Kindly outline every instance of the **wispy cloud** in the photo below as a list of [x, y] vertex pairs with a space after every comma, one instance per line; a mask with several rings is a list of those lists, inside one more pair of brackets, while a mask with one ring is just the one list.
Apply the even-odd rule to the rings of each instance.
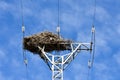
[[110, 19], [111, 16], [110, 15], [106, 9], [102, 7], [96, 7], [96, 19], [99, 21], [103, 23], [104, 22], [105, 22]]
[[0, 52], [0, 59], [6, 58], [5, 57], [6, 55], [5, 54], [1, 49]]
[[[95, 61], [93, 73], [91, 73], [92, 79], [96, 80], [100, 80], [102, 76], [102, 80], [119, 80], [119, 75], [117, 76], [119, 68], [116, 66], [120, 66], [120, 61], [119, 44], [120, 38], [119, 40], [120, 32], [120, 23], [119, 25], [120, 19], [120, 13], [116, 13], [116, 8], [115, 11], [109, 10], [108, 5], [107, 7], [103, 5], [104, 4], [109, 5], [108, 2], [119, 3], [119, 0], [114, 1], [106, 0], [101, 0], [96, 7], [96, 17], [95, 21], [96, 33], [96, 48]], [[1, 26], [2, 28], [0, 32], [0, 36], [2, 36], [0, 48], [0, 80], [15, 80], [19, 78], [19, 80], [26, 80], [25, 77], [25, 66], [23, 65], [22, 52], [22, 45], [21, 37], [20, 28], [16, 27], [15, 21], [18, 21], [18, 24], [21, 20], [21, 13], [20, 2], [15, 0], [11, 2], [6, 0], [1, 0], [0, 3], [0, 14]], [[82, 0], [83, 1], [75, 0], [77, 1], [72, 0], [66, 1], [68, 0], [62, 0], [60, 5], [61, 7], [60, 15], [61, 15], [60, 21], [61, 27], [61, 33], [64, 38], [68, 37], [71, 39], [84, 42], [90, 42], [91, 33], [91, 29], [94, 5], [92, 1], [88, 1]], [[48, 30], [53, 31], [55, 32], [57, 25], [57, 7], [54, 7], [57, 5], [57, 1], [38, 0], [30, 2], [31, 0], [30, 1], [26, 1], [24, 0], [24, 15], [26, 30], [26, 32], [35, 33], [41, 31]], [[28, 65], [29, 79], [43, 80], [47, 80], [51, 79], [51, 72], [47, 66], [42, 59], [41, 60], [39, 56], [34, 55], [31, 53], [27, 53], [28, 55]], [[71, 63], [74, 63], [70, 65], [70, 69], [66, 70], [65, 71], [65, 80], [85, 80], [87, 76], [87, 60], [86, 56], [82, 56], [80, 55], [77, 59]], [[3, 70], [7, 67], [8, 71]], [[14, 17], [14, 21], [10, 20]], [[115, 15], [113, 17], [112, 11]], [[12, 72], [14, 74], [7, 74]], [[113, 6], [115, 4], [112, 4], [112, 8]], [[6, 75], [2, 73], [6, 73], [7, 75]], [[11, 23], [10, 25], [7, 23]], [[117, 52], [116, 54], [113, 52]], [[80, 61], [77, 60], [80, 59]], [[112, 65], [112, 70], [111, 68]]]
[[2, 10], [6, 10], [10, 7], [9, 6], [6, 2], [2, 1], [0, 1], [0, 5], [1, 3], [0, 8]]
[[120, 67], [120, 52], [119, 52], [113, 56], [116, 61]]
[[5, 75], [1, 72], [0, 73], [0, 80], [13, 80], [13, 78], [14, 77], [10, 76], [9, 77]]
[[8, 61], [6, 58], [7, 58], [7, 55], [5, 51], [1, 48], [0, 49], [0, 68], [4, 66]]
[[0, 71], [0, 80], [5, 80], [3, 75]]
[[[95, 79], [100, 80], [101, 76], [103, 80], [113, 79], [113, 76], [110, 75], [113, 74], [109, 71], [110, 69], [111, 68], [104, 63], [96, 63], [95, 66]], [[103, 75], [103, 73], [104, 73], [104, 74]]]

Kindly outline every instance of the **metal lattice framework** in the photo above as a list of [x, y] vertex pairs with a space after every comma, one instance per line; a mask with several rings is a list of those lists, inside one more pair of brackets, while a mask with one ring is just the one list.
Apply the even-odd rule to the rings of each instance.
[[91, 48], [92, 44], [91, 41], [90, 43], [71, 43], [71, 52], [67, 54], [63, 55], [55, 55], [48, 53], [47, 53], [44, 51], [45, 47], [42, 48], [38, 46], [38, 47], [41, 51], [45, 57], [44, 60], [47, 64], [49, 67], [51, 71], [52, 69], [52, 80], [63, 80], [63, 72], [65, 69], [77, 55], [79, 53], [80, 53], [81, 50], [85, 50], [89, 51], [93, 49]]
[[[69, 43], [71, 46], [70, 51], [72, 52], [62, 55], [56, 55], [45, 52], [45, 46], [43, 47], [38, 46], [38, 48], [41, 52], [41, 55], [42, 53], [44, 57], [42, 58], [46, 63], [52, 72], [52, 80], [63, 80], [63, 72], [66, 68], [74, 59], [77, 55], [77, 54], [81, 53], [79, 52], [83, 50], [87, 51], [91, 51], [90, 52], [92, 56], [92, 57], [88, 62], [88, 67], [91, 68], [93, 64], [94, 59], [94, 55], [95, 51], [94, 52], [95, 48], [95, 31], [94, 24], [95, 20], [96, 6], [96, 0], [95, 1], [95, 5], [93, 17], [93, 24], [92, 33], [92, 37], [91, 42], [87, 43]], [[23, 12], [24, 14], [23, 5], [23, 1], [21, 0], [21, 5], [22, 13], [21, 11], [22, 15], [22, 26], [23, 38], [24, 40], [25, 32], [24, 19]], [[58, 1], [58, 25], [57, 29], [58, 35], [59, 37], [60, 31], [60, 11], [59, 7], [60, 9], [60, 4], [59, 0]], [[23, 49], [23, 55], [25, 66], [26, 64], [26, 70], [27, 68], [27, 62], [28, 64], [27, 60], [26, 55], [24, 48]], [[65, 44], [64, 42], [63, 44]]]
[[[82, 51], [84, 50], [85, 51], [90, 51], [91, 59], [88, 61], [88, 65], [89, 69], [93, 66], [94, 59], [95, 47], [95, 28], [93, 25], [92, 30], [91, 42], [85, 43], [60, 43], [61, 45], [64, 44], [63, 45], [67, 44], [65, 45], [69, 44], [70, 46], [69, 50], [67, 50], [71, 52], [61, 55], [59, 54], [55, 55], [51, 53], [47, 53], [45, 50], [45, 46], [41, 47], [42, 46], [37, 46], [39, 51], [40, 51], [43, 56], [42, 58], [46, 63], [52, 72], [52, 80], [63, 80], [63, 72], [66, 68], [74, 59], [77, 55], [78, 54]], [[25, 52], [23, 48], [23, 55], [24, 61], [26, 65], [26, 69], [27, 67], [27, 60], [25, 55], [27, 54]], [[24, 38], [24, 26], [22, 27], [23, 35], [23, 40]]]

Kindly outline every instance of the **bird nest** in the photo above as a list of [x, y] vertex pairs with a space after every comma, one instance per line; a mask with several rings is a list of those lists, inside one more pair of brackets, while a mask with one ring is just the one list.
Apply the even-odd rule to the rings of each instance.
[[43, 48], [44, 46], [44, 51], [46, 52], [61, 51], [67, 50], [70, 49], [70, 43], [73, 41], [69, 40], [66, 40], [58, 36], [58, 35], [51, 32], [43, 32], [29, 36], [25, 37], [23, 40], [23, 45], [24, 49], [36, 54], [40, 54], [41, 52], [39, 48], [37, 47], [39, 47]]

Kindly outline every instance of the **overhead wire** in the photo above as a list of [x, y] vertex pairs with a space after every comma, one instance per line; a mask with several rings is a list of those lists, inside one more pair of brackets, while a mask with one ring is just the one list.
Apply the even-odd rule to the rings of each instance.
[[28, 61], [26, 55], [26, 50], [25, 53], [24, 58], [24, 62], [26, 69], [26, 79], [28, 80]]
[[58, 34], [59, 39], [60, 37], [60, 0], [57, 0], [58, 5], [57, 3], [58, 7], [57, 8], [57, 14], [58, 12], [57, 16], [58, 20], [57, 25], [57, 30], [56, 30]]
[[[58, 35], [58, 39], [60, 39], [60, 0], [57, 0], [57, 20], [58, 18], [57, 23], [57, 29], [56, 30]], [[60, 52], [58, 51], [57, 52], [60, 56]], [[59, 47], [60, 49], [60, 46]]]
[[[26, 28], [25, 27], [25, 23], [24, 16], [25, 11], [24, 13], [24, 8], [23, 4], [24, 2], [23, 1], [25, 0], [20, 0], [21, 12], [22, 23], [22, 27]], [[31, 30], [27, 29], [27, 34], [26, 32], [27, 35], [31, 35]], [[30, 0], [32, 4], [31, 6], [33, 9], [33, 0]]]
[[92, 24], [94, 28], [95, 17], [96, 15], [96, 0], [94, 0], [94, 5], [93, 16], [93, 23]]
[[88, 61], [88, 69], [87, 80], [89, 80], [90, 72], [90, 71], [93, 66], [95, 53], [95, 25], [94, 27], [96, 13], [96, 0], [94, 0], [94, 6], [93, 15], [92, 28], [92, 32], [91, 39], [90, 52], [90, 59]]
[[21, 12], [22, 22], [22, 26], [24, 26], [24, 19], [23, 12], [24, 14], [23, 5], [23, 0], [21, 0]]
[[90, 52], [90, 58], [88, 62], [88, 71], [87, 80], [89, 80], [90, 72], [90, 70], [93, 66], [95, 53], [95, 27], [93, 25], [92, 30], [92, 35], [91, 40], [91, 44], [90, 49], [91, 47]]
[[[89, 80], [90, 74], [91, 65], [91, 61], [92, 55], [91, 56], [92, 52], [91, 48], [92, 50], [92, 48], [91, 46], [90, 52], [90, 56], [88, 61], [88, 65], [87, 76], [87, 80]], [[91, 43], [91, 45], [92, 45], [92, 44]]]
[[91, 67], [93, 67], [94, 60], [95, 52], [95, 28], [92, 29], [94, 29], [93, 38], [93, 45], [92, 58]]
[[87, 72], [87, 80], [89, 80], [90, 74], [90, 67]]
[[[28, 80], [28, 66], [27, 68], [28, 64], [27, 57], [26, 56], [26, 52], [23, 45], [23, 41], [22, 42], [22, 49], [23, 57], [23, 61], [26, 67], [26, 76], [27, 80]], [[21, 0], [21, 11], [22, 23], [22, 31], [23, 35], [22, 36], [22, 40], [24, 39], [25, 35], [25, 31], [24, 18], [23, 13], [24, 15], [23, 4], [23, 0]]]
[[58, 0], [58, 27], [60, 27], [60, 1]]
[[[25, 65], [26, 69], [26, 76], [27, 80], [28, 80], [28, 62], [26, 52], [24, 49], [24, 48], [22, 44], [23, 54], [23, 61]], [[23, 38], [24, 39], [25, 32], [23, 32]], [[23, 31], [23, 27], [22, 26], [22, 31]], [[21, 43], [23, 44], [23, 42]]]
[[94, 22], [95, 24], [96, 11], [96, 0], [94, 0], [94, 8], [93, 19], [92, 32], [92, 43], [93, 47], [92, 54], [92, 58], [91, 67], [93, 67], [94, 60], [95, 52], [95, 27]]

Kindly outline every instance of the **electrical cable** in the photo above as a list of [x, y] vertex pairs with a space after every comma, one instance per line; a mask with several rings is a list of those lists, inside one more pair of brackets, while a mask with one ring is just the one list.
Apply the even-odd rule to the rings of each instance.
[[60, 37], [60, 0], [58, 0], [58, 9], [57, 7], [58, 12], [56, 13], [58, 13], [57, 17], [58, 17], [57, 30], [56, 30], [58, 34], [59, 39]]
[[94, 60], [95, 52], [95, 29], [94, 27], [93, 39], [93, 46], [92, 57], [92, 61], [91, 66], [93, 67]]
[[60, 1], [58, 0], [58, 27], [60, 27]]
[[23, 5], [23, 0], [21, 0], [21, 12], [22, 22], [22, 26], [24, 26], [24, 19], [23, 12], [24, 14]]
[[94, 26], [95, 19], [96, 13], [96, 2], [97, 4], [96, 0], [94, 0], [94, 9], [93, 16], [93, 20], [92, 25]]
[[[24, 49], [23, 45], [22, 45], [22, 49], [23, 49], [23, 62], [24, 62], [26, 69], [26, 78], [27, 78], [27, 80], [28, 80], [28, 61], [26, 56], [26, 51]], [[24, 35], [25, 33], [23, 32], [23, 39], [24, 39]], [[22, 43], [22, 44], [24, 44]]]
[[93, 66], [95, 53], [95, 25], [94, 27], [96, 13], [96, 0], [94, 0], [94, 9], [93, 16], [92, 29], [91, 41], [90, 50], [90, 60], [88, 62], [88, 69], [87, 80], [89, 80], [90, 72], [90, 71]]
[[96, 13], [96, 0], [94, 0], [94, 10], [93, 17], [92, 30], [91, 43], [91, 49], [92, 49], [90, 53], [92, 55], [91, 60], [91, 67], [93, 67], [94, 58], [95, 50], [95, 25], [94, 27]]
[[[90, 53], [90, 59], [88, 61], [88, 67], [87, 76], [87, 80], [89, 80], [90, 74], [91, 64], [92, 52], [91, 50]], [[91, 45], [92, 45], [92, 44], [91, 43]]]
[[[28, 80], [28, 66], [27, 68], [28, 64], [28, 63], [26, 55], [26, 51], [24, 50], [23, 41], [22, 41], [22, 47], [23, 57], [23, 61], [26, 67], [26, 76], [27, 80]], [[25, 29], [24, 22], [24, 18], [23, 13], [24, 15], [23, 6], [23, 0], [21, 0], [21, 11], [22, 23], [22, 33], [23, 33], [22, 37], [23, 35], [22, 39], [23, 40], [25, 35]]]
[[90, 67], [88, 70], [87, 76], [87, 80], [89, 80], [90, 74]]
[[93, 66], [95, 53], [95, 29], [93, 25], [92, 30], [92, 38], [91, 36], [92, 40], [91, 38], [92, 42], [91, 40], [91, 46], [92, 46], [90, 50], [91, 50], [90, 53], [90, 60], [88, 62], [88, 71], [87, 80], [89, 80], [90, 72], [90, 70]]

